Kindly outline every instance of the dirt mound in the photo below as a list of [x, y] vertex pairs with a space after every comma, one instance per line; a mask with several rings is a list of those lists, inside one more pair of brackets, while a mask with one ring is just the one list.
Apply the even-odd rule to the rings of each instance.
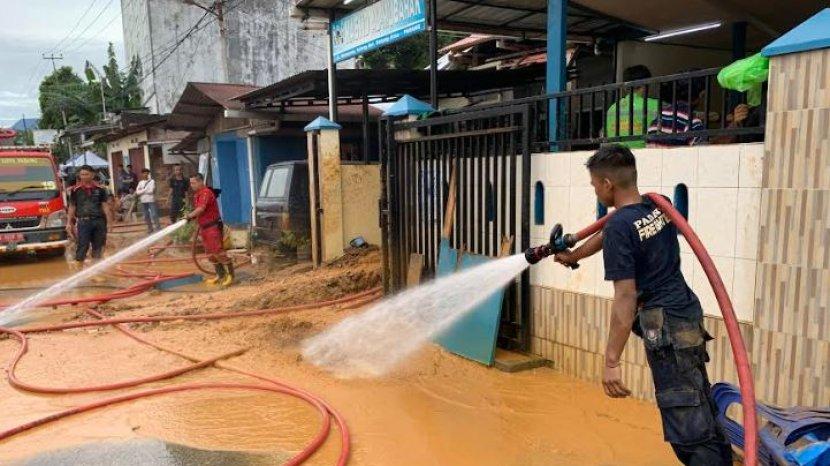
[[266, 277], [262, 283], [263, 291], [239, 301], [241, 308], [263, 309], [330, 300], [357, 293], [379, 286], [381, 282], [380, 263], [380, 255], [377, 248], [348, 249], [343, 257], [317, 270], [286, 275], [282, 272], [275, 277]]

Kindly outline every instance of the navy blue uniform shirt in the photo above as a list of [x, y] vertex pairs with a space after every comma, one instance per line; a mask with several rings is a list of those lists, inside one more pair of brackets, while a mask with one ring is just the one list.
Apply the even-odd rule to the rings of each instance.
[[622, 207], [609, 219], [603, 231], [603, 252], [606, 280], [613, 281], [627, 279], [635, 279], [639, 305], [647, 309], [661, 306], [666, 314], [687, 319], [702, 319], [702, 309], [697, 297], [687, 284], [682, 274], [680, 264], [680, 252], [676, 226], [653, 203], [650, 199], [643, 197], [643, 202]]

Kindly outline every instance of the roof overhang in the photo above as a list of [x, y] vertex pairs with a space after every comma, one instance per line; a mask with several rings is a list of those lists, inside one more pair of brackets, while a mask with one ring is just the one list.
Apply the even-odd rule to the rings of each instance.
[[[395, 101], [404, 94], [409, 94], [418, 98], [427, 98], [429, 94], [429, 70], [388, 70], [338, 69], [336, 73], [337, 83], [338, 103], [348, 106], [362, 104], [364, 97], [372, 103]], [[315, 107], [328, 104], [327, 72], [323, 70], [310, 70], [240, 96], [236, 99], [247, 109]], [[482, 92], [506, 89], [542, 80], [544, 76], [544, 70], [540, 68], [527, 68], [519, 70], [499, 71], [494, 70], [472, 71], [461, 70], [439, 71], [439, 89], [441, 97], [451, 97], [469, 95]]]

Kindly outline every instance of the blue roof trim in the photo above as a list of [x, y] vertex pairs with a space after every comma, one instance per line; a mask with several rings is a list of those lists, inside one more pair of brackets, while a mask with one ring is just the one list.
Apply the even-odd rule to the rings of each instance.
[[332, 129], [342, 129], [342, 126], [322, 116], [319, 116], [305, 127], [303, 131], [308, 132], [319, 130]]
[[761, 52], [763, 56], [769, 57], [786, 54], [826, 48], [830, 47], [830, 8], [825, 8], [763, 48]]
[[433, 113], [435, 110], [432, 106], [411, 96], [411, 95], [406, 94], [385, 111], [383, 116], [391, 116], [395, 117], [399, 116], [418, 115]]

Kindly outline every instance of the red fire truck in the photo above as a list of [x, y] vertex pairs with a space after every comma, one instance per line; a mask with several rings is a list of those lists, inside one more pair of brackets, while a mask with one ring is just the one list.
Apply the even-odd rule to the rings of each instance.
[[6, 146], [0, 146], [0, 254], [12, 253], [17, 251], [35, 253], [62, 253], [67, 243], [67, 235], [65, 231], [66, 213], [58, 169], [49, 150], [41, 148]]

